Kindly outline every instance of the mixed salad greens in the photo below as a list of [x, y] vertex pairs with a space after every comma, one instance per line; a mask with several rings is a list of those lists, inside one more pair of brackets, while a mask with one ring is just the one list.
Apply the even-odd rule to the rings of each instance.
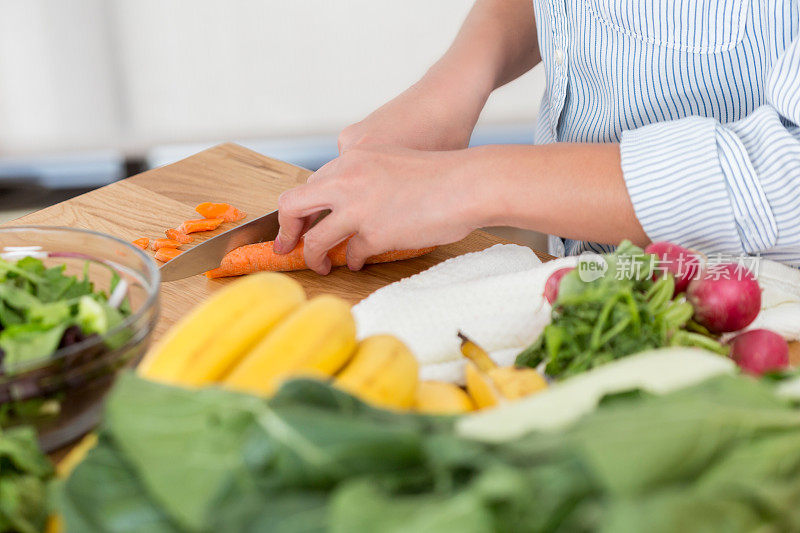
[[[19, 365], [50, 356], [59, 348], [77, 343], [93, 335], [102, 335], [121, 323], [131, 311], [127, 298], [121, 299], [119, 305], [111, 305], [108, 294], [95, 288], [88, 276], [88, 262], [84, 270], [83, 277], [65, 275], [65, 265], [47, 268], [41, 260], [33, 257], [25, 257], [15, 262], [0, 259], [0, 374], [13, 372]], [[109, 292], [113, 293], [121, 280], [114, 270]], [[112, 346], [121, 339], [106, 339]]]
[[320, 381], [290, 381], [270, 401], [214, 388], [190, 390], [155, 384], [129, 374], [122, 376], [108, 402], [98, 444], [65, 482], [57, 500], [68, 531], [202, 532], [207, 531], [383, 531], [471, 532], [512, 531], [800, 531], [800, 412], [792, 402], [777, 395], [774, 384], [739, 375], [721, 375], [663, 395], [625, 391], [605, 398], [594, 412], [558, 431], [529, 433], [496, 443], [461, 435], [452, 419], [378, 410]]
[[581, 279], [580, 269], [572, 270], [561, 278], [557, 297], [553, 305], [552, 320], [537, 340], [517, 357], [516, 365], [535, 367], [545, 362], [545, 374], [556, 379], [563, 379], [624, 356], [654, 348], [670, 346], [696, 346], [723, 354], [727, 353], [727, 348], [721, 344], [704, 329], [691, 321], [695, 309], [682, 294], [674, 298], [675, 280], [671, 275], [654, 278], [657, 266], [657, 257], [644, 251], [627, 241], [623, 241], [614, 253], [601, 256], [606, 265], [603, 273], [593, 280]]

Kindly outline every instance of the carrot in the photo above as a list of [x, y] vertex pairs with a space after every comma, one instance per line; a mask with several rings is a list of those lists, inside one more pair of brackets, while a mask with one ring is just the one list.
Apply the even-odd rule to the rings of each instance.
[[151, 241], [147, 238], [140, 238], [133, 241], [132, 240], [132, 244], [138, 247], [143, 250], [147, 249]]
[[156, 251], [155, 256], [156, 259], [163, 262], [166, 262], [176, 257], [183, 252], [175, 248], [161, 248]]
[[177, 248], [181, 246], [181, 244], [179, 241], [165, 238], [158, 239], [151, 240], [151, 246], [153, 250], [157, 251], [163, 248]]
[[[301, 240], [292, 252], [284, 255], [276, 254], [273, 250], [273, 241], [259, 243], [247, 245], [234, 249], [223, 257], [220, 267], [206, 272], [208, 278], [215, 278], [248, 274], [259, 271], [290, 271], [307, 269], [303, 252], [303, 241]], [[395, 261], [417, 257], [431, 252], [435, 247], [419, 249], [396, 251], [390, 251], [368, 258], [366, 263], [371, 264]], [[332, 266], [343, 266], [347, 264], [346, 255], [347, 239], [333, 248], [328, 253]]]
[[227, 222], [236, 222], [246, 217], [246, 213], [241, 211], [229, 204], [225, 203], [217, 203], [205, 202], [200, 204], [196, 208], [196, 210], [199, 214], [208, 219], [217, 218], [221, 218]]
[[165, 234], [168, 239], [177, 241], [182, 244], [187, 244], [193, 242], [194, 238], [176, 229], [166, 229]]
[[198, 232], [211, 231], [216, 229], [225, 221], [221, 218], [213, 218], [209, 219], [201, 219], [189, 220], [182, 223], [177, 229], [181, 232], [186, 234]]

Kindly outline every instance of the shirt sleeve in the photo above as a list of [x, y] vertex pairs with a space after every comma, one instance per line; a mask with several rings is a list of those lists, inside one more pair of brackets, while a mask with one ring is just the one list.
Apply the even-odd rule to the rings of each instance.
[[623, 133], [621, 144], [622, 169], [636, 214], [649, 238], [654, 241], [667, 240], [710, 253], [743, 254], [762, 254], [771, 258], [800, 265], [800, 109], [800, 39], [795, 39], [776, 62], [767, 83], [767, 102], [740, 121], [724, 125], [711, 118], [692, 117], [650, 125]]

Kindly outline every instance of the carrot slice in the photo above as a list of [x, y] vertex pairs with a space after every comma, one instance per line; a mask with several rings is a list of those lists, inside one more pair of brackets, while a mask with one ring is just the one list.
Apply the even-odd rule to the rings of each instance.
[[219, 227], [224, 221], [222, 218], [212, 218], [210, 219], [203, 219], [189, 220], [182, 223], [177, 229], [186, 234], [198, 232], [211, 231]]
[[229, 204], [225, 203], [217, 203], [205, 202], [200, 204], [196, 208], [196, 210], [199, 214], [208, 219], [217, 218], [221, 218], [227, 222], [236, 222], [246, 217], [246, 213], [241, 211]]
[[180, 247], [182, 243], [178, 242], [180, 241], [164, 238], [155, 239], [151, 242], [151, 246], [153, 250], [157, 251], [163, 248], [176, 248]]
[[193, 237], [182, 232], [177, 229], [172, 228], [165, 231], [166, 238], [177, 241], [182, 244], [187, 244], [193, 242], [194, 238]]
[[182, 251], [175, 248], [161, 248], [156, 251], [155, 256], [156, 259], [163, 262], [166, 262], [176, 257], [182, 253]]
[[[303, 252], [303, 241], [301, 240], [292, 252], [282, 255], [276, 254], [273, 249], [274, 241], [270, 241], [242, 246], [231, 251], [223, 257], [220, 267], [206, 272], [208, 278], [215, 278], [248, 274], [259, 271], [290, 271], [307, 269]], [[419, 249], [396, 251], [390, 251], [368, 258], [366, 263], [370, 264], [388, 262], [418, 257], [433, 251], [435, 247]], [[328, 253], [332, 266], [343, 266], [347, 264], [346, 255], [347, 239], [333, 248]]]
[[151, 241], [147, 238], [140, 238], [133, 241], [131, 243], [143, 250], [147, 249]]

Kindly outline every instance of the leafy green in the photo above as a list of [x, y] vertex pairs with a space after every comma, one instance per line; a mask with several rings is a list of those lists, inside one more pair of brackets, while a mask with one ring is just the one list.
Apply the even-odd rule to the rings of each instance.
[[101, 438], [100, 443], [85, 462], [86, 466], [78, 469], [70, 477], [67, 483], [56, 487], [56, 502], [69, 531], [92, 532], [101, 532], [112, 531], [120, 533], [136, 532], [169, 533], [182, 531], [172, 524], [166, 514], [151, 501], [131, 467], [126, 464], [121, 453]]
[[9, 427], [17, 425], [22, 421], [29, 423], [34, 420], [44, 420], [55, 417], [60, 413], [64, 396], [63, 392], [42, 397], [31, 398], [26, 400], [13, 400], [0, 404], [0, 428]]
[[544, 362], [546, 374], [559, 380], [627, 355], [645, 350], [673, 345], [697, 346], [724, 354], [725, 348], [710, 337], [683, 329], [693, 314], [692, 305], [682, 299], [673, 300], [674, 278], [670, 275], [653, 280], [656, 256], [647, 254], [627, 241], [623, 241], [614, 253], [602, 256], [608, 268], [597, 279], [584, 281], [581, 277], [580, 266], [562, 278], [552, 312], [552, 320], [535, 342], [518, 355], [516, 365], [535, 367]]
[[[8, 371], [13, 371], [14, 366], [51, 355], [59, 346], [65, 331], [72, 326], [79, 326], [84, 337], [93, 334], [102, 335], [121, 323], [130, 312], [130, 305], [126, 296], [118, 309], [110, 306], [102, 292], [94, 292], [94, 287], [85, 272], [83, 278], [65, 275], [65, 264], [47, 268], [41, 260], [33, 257], [25, 257], [14, 263], [0, 259], [0, 350], [0, 361]], [[130, 333], [122, 332], [105, 341], [111, 349], [123, 345]], [[112, 272], [111, 290], [120, 282], [119, 275]]]
[[67, 325], [63, 324], [54, 326], [35, 323], [8, 326], [0, 334], [0, 347], [5, 355], [2, 363], [8, 368], [13, 368], [19, 364], [45, 357], [53, 353], [57, 349]]
[[619, 395], [559, 433], [533, 433], [495, 444], [472, 441], [456, 433], [451, 419], [377, 410], [323, 383], [304, 380], [288, 382], [271, 401], [215, 389], [187, 390], [151, 383], [129, 374], [122, 376], [109, 401], [99, 444], [63, 485], [62, 510], [69, 531], [372, 531], [481, 532], [519, 530], [532, 531], [791, 531], [800, 529], [800, 411], [774, 394], [773, 385], [738, 376], [721, 376], [666, 395]]
[[39, 450], [34, 430], [27, 427], [19, 427], [0, 432], [0, 533], [10, 532], [37, 533], [43, 530], [48, 514], [47, 481], [53, 474], [52, 467], [48, 459]]
[[65, 323], [69, 323], [72, 313], [70, 302], [60, 301], [40, 304], [30, 308], [28, 312], [28, 320], [32, 322], [47, 326], [53, 326]]
[[79, 299], [76, 320], [82, 331], [88, 334], [96, 333], [99, 334], [105, 333], [109, 328], [108, 317], [103, 305], [95, 299], [89, 296], [84, 296]]

